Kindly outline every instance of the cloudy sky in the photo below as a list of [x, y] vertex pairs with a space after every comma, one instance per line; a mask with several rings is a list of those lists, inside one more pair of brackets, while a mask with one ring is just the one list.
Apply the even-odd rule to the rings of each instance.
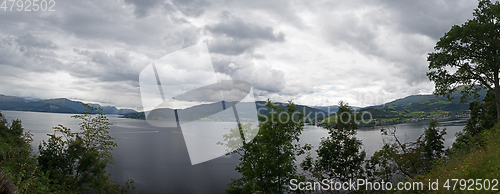
[[212, 1], [198, 0], [115, 0], [105, 1], [55, 0], [54, 11], [17, 11], [18, 7], [14, 6], [12, 11], [0, 9], [0, 94], [39, 98], [66, 98], [140, 110], [142, 106], [139, 85], [139, 73], [154, 60], [183, 48], [203, 43], [207, 44], [215, 71], [232, 79], [246, 81], [252, 85], [258, 100], [293, 101], [300, 104], [315, 105], [334, 105], [341, 99], [355, 106], [365, 106], [379, 104], [410, 95], [432, 93], [434, 84], [425, 77], [428, 65], [426, 58], [440, 37], [454, 25], [463, 23], [472, 16], [473, 9], [477, 6], [477, 0], [425, 0], [413, 1], [359, 0], [341, 1], [257, 0], [253, 1], [221, 0]]

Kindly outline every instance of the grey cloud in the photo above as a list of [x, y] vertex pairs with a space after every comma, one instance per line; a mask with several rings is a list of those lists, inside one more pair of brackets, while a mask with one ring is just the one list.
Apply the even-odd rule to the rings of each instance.
[[226, 55], [238, 55], [242, 54], [246, 52], [252, 52], [255, 47], [257, 46], [255, 41], [249, 40], [241, 40], [226, 38], [218, 38], [220, 39], [213, 40], [209, 42], [208, 43], [208, 47], [209, 45], [210, 52], [218, 53]]
[[384, 0], [378, 2], [383, 5], [392, 15], [392, 17], [395, 21], [400, 29], [408, 33], [417, 33], [425, 35], [437, 40], [441, 37], [450, 29], [452, 25], [460, 24], [464, 23], [467, 19], [472, 17], [473, 9], [477, 7], [477, 1], [463, 0], [451, 0], [429, 1], [382, 1]]
[[377, 35], [377, 25], [370, 22], [363, 21], [363, 20], [352, 13], [348, 13], [346, 14], [342, 14], [336, 15], [336, 18], [332, 21], [327, 23], [326, 28], [326, 32], [327, 38], [332, 45], [337, 46], [345, 44], [358, 50], [364, 53], [375, 55], [381, 54], [380, 48], [376, 41]]
[[197, 17], [201, 16], [204, 12], [205, 7], [209, 6], [211, 4], [207, 1], [203, 0], [173, 0], [172, 2], [175, 7], [182, 13], [187, 16], [193, 17]]
[[164, 1], [162, 0], [125, 0], [126, 3], [129, 3], [134, 5], [135, 7], [134, 13], [139, 17], [145, 17], [147, 14], [149, 10], [162, 3]]
[[[374, 57], [378, 60], [385, 62], [389, 66], [393, 66], [398, 72], [395, 76], [403, 78], [409, 86], [417, 85], [428, 80], [424, 73], [427, 71], [427, 62], [425, 58], [428, 52], [431, 52], [434, 45], [426, 37], [437, 41], [444, 33], [450, 29], [452, 25], [463, 23], [467, 18], [471, 16], [472, 11], [477, 2], [444, 0], [442, 1], [388, 1], [370, 2], [362, 5], [359, 10], [370, 10], [357, 13], [351, 13], [343, 11], [339, 7], [345, 6], [352, 7], [351, 3], [343, 3], [340, 5], [333, 5], [325, 6], [326, 25], [324, 33], [326, 38], [333, 46], [346, 46], [363, 54], [368, 57]], [[333, 11], [326, 11], [333, 8]]]
[[396, 76], [403, 78], [409, 86], [415, 86], [420, 83], [428, 81], [426, 74], [428, 70], [428, 63], [426, 60], [427, 53], [431, 51], [434, 45], [432, 42], [429, 44], [422, 42], [421, 37], [417, 36], [405, 36], [403, 40], [402, 39], [400, 43], [402, 48], [399, 49], [404, 50], [404, 54], [398, 54], [392, 53], [388, 51], [382, 56], [387, 63], [391, 63], [398, 72]]
[[[53, 19], [52, 15], [46, 15], [47, 12], [28, 12], [20, 11], [22, 12], [16, 11], [5, 11], [1, 8], [0, 15], [0, 21], [1, 25], [0, 29], [0, 33], [4, 34], [15, 35], [24, 34], [36, 30], [45, 30], [50, 31], [54, 30], [51, 20]], [[54, 11], [50, 13], [55, 13]]]
[[[184, 40], [190, 40], [197, 39], [199, 36], [197, 28], [181, 18], [177, 17], [177, 13], [169, 11], [162, 13], [162, 17], [156, 17], [138, 18], [134, 16], [136, 11], [128, 8], [131, 6], [124, 6], [118, 1], [64, 1], [59, 4], [55, 13], [44, 16], [34, 17], [34, 22], [28, 19], [24, 19], [21, 23], [27, 24], [17, 26], [37, 26], [37, 30], [44, 29], [50, 32], [57, 28], [64, 35], [74, 35], [80, 39], [92, 41], [95, 40], [99, 41], [103, 40], [119, 44], [124, 43], [132, 50], [137, 49], [137, 47], [144, 46], [149, 49], [162, 50], [166, 47], [176, 47], [172, 49], [182, 49], [181, 45], [170, 45], [171, 41], [169, 36], [173, 33], [182, 33], [177, 38]], [[162, 1], [134, 1], [128, 1], [139, 6], [138, 14], [144, 13], [141, 10], [152, 6], [167, 5]], [[16, 26], [11, 28], [20, 28]], [[192, 31], [191, 33], [186, 31]]]
[[57, 47], [51, 40], [47, 40], [35, 37], [32, 34], [28, 33], [24, 35], [22, 35], [16, 38], [16, 42], [21, 46], [32, 47], [36, 48], [49, 49], [56, 49]]
[[186, 16], [193, 17], [198, 17], [202, 15], [205, 11], [205, 7], [209, 6], [211, 4], [207, 1], [203, 0], [174, 0], [170, 1], [160, 0], [125, 0], [125, 2], [131, 4], [135, 6], [134, 13], [138, 18], [142, 18], [147, 17], [152, 9], [158, 8], [162, 8], [166, 12], [170, 12], [170, 13], [178, 11]]
[[87, 60], [84, 62], [76, 61], [71, 64], [66, 70], [76, 77], [85, 78], [95, 78], [103, 82], [115, 82], [126, 81], [134, 83], [137, 85], [138, 79], [138, 75], [141, 70], [140, 68], [148, 65], [145, 62], [141, 65], [136, 63], [142, 63], [134, 61], [127, 52], [122, 52], [116, 51], [112, 54], [108, 54], [104, 52], [100, 51], [96, 51], [78, 50], [76, 48], [75, 52], [83, 56], [86, 56]]
[[189, 28], [187, 29], [183, 29], [176, 32], [171, 32], [166, 34], [163, 39], [165, 48], [166, 47], [171, 47], [167, 49], [171, 51], [181, 49], [190, 46], [195, 45], [198, 41], [199, 38], [198, 31], [193, 28]]
[[241, 1], [235, 0], [237, 1], [224, 1], [224, 5], [233, 8], [238, 8], [247, 11], [253, 11], [255, 10], [260, 11], [264, 11], [275, 19], [277, 19], [282, 23], [288, 23], [293, 25], [299, 28], [303, 28], [306, 24], [305, 23], [300, 16], [297, 15], [297, 9], [304, 9], [301, 5], [303, 2], [284, 0], [261, 0], [245, 1]]
[[220, 35], [237, 39], [258, 39], [270, 41], [275, 42], [284, 42], [284, 32], [279, 32], [275, 33], [272, 27], [268, 26], [262, 27], [258, 25], [244, 21], [240, 18], [235, 18], [228, 21], [222, 22], [217, 24], [205, 27], [206, 29], [215, 34]]
[[[72, 13], [74, 14], [68, 14], [63, 20], [61, 28], [76, 35], [81, 38], [99, 39], [114, 40], [122, 41], [127, 43], [136, 45], [147, 44], [153, 41], [147, 34], [146, 31], [142, 31], [142, 29], [128, 27], [136, 24], [132, 21], [125, 25], [120, 22], [112, 21], [115, 19], [107, 18], [102, 14]], [[149, 33], [154, 33], [154, 30]]]
[[265, 94], [269, 94], [270, 93], [274, 94], [278, 93], [284, 89], [286, 85], [285, 75], [283, 71], [276, 69], [266, 65], [257, 65], [250, 61], [250, 59], [241, 57], [222, 57], [218, 58], [213, 56], [212, 59], [214, 66], [216, 72], [222, 73], [230, 76], [234, 80], [240, 80], [245, 81], [251, 84], [253, 88], [257, 90], [257, 94], [262, 92], [258, 91], [266, 91]]
[[232, 16], [228, 11], [224, 11], [221, 16], [223, 20], [222, 22], [215, 24], [206, 26], [205, 30], [215, 36], [215, 38], [208, 41], [208, 45], [211, 52], [229, 55], [239, 55], [245, 53], [252, 53], [255, 48], [267, 42], [285, 42], [285, 34], [282, 32], [276, 32], [271, 26], [261, 26], [253, 23], [247, 22], [240, 18]]
[[[23, 35], [17, 38], [11, 37], [7, 37], [0, 40], [0, 65], [5, 65], [20, 68], [31, 71], [38, 72], [50, 72], [59, 69], [63, 64], [58, 60], [56, 55], [52, 51], [48, 51], [39, 47], [47, 48], [46, 47], [48, 42], [41, 41], [37, 42], [36, 41], [32, 44], [28, 42], [25, 42], [27, 35]], [[28, 40], [29, 39], [39, 40], [37, 38], [28, 36]], [[50, 42], [49, 48], [56, 46]]]
[[[308, 83], [323, 84], [316, 81], [306, 80], [296, 83], [290, 78], [298, 74], [285, 75], [283, 71], [261, 64], [255, 64], [251, 61], [257, 58], [254, 51], [266, 44], [278, 44], [292, 38], [293, 32], [297, 32], [316, 36], [319, 28], [324, 28], [324, 39], [336, 48], [345, 49], [346, 46], [377, 62], [385, 63], [391, 72], [383, 75], [392, 75], [397, 82], [398, 88], [391, 82], [385, 90], [395, 93], [413, 94], [427, 79], [425, 75], [427, 64], [425, 60], [426, 53], [433, 49], [427, 38], [436, 40], [454, 24], [460, 24], [472, 15], [472, 9], [476, 7], [477, 1], [458, 0], [416, 1], [367, 1], [355, 0], [347, 2], [331, 1], [329, 7], [315, 1], [301, 2], [281, 0], [273, 1], [266, 0], [248, 1], [161, 0], [83, 1], [57, 1], [56, 12], [37, 12], [25, 13], [0, 11], [0, 65], [4, 70], [18, 74], [17, 71], [33, 73], [63, 71], [68, 72], [78, 81], [85, 80], [85, 82], [71, 88], [85, 87], [89, 90], [101, 87], [107, 91], [106, 95], [98, 94], [104, 99], [110, 94], [127, 92], [131, 95], [136, 95], [138, 90], [138, 74], [147, 64], [134, 58], [134, 55], [144, 55], [152, 59], [197, 43], [203, 33], [208, 36], [209, 51], [214, 55], [221, 54], [222, 59], [213, 60], [217, 71], [228, 75], [233, 79], [246, 81], [252, 84], [257, 95], [268, 97], [274, 95], [289, 97], [312, 92]], [[351, 77], [367, 76], [367, 80], [382, 80], [373, 84], [375, 88], [390, 79], [364, 72], [345, 77], [351, 82]], [[57, 56], [73, 46], [81, 49], [69, 56]], [[309, 14], [307, 8], [312, 14], [305, 19], [322, 18], [312, 23], [304, 23], [301, 16]], [[278, 23], [286, 29], [293, 28], [292, 32], [276, 30], [272, 23]], [[269, 24], [256, 14], [244, 14], [255, 11], [270, 19]], [[219, 19], [211, 17], [222, 9], [227, 9]], [[334, 74], [331, 69], [323, 69], [317, 75]], [[190, 24], [190, 17], [194, 17], [197, 25], [207, 25], [201, 28]], [[61, 40], [43, 38], [57, 35]], [[391, 44], [395, 39], [397, 49], [391, 49]], [[121, 50], [113, 53], [108, 50], [119, 47]], [[394, 36], [381, 33], [396, 32]], [[383, 39], [388, 36], [393, 39], [387, 41]], [[350, 10], [355, 10], [356, 14], [349, 14]], [[234, 14], [243, 18], [232, 16], [229, 11]], [[398, 49], [405, 52], [394, 53]], [[14, 88], [23, 88], [16, 84]], [[290, 67], [299, 69], [306, 67]], [[11, 79], [4, 76], [3, 80]]]

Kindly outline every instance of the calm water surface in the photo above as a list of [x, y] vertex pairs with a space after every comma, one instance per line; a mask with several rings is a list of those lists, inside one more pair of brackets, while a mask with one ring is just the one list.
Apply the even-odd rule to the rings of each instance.
[[[223, 193], [230, 179], [241, 177], [234, 169], [238, 162], [238, 155], [223, 156], [197, 165], [191, 165], [187, 150], [181, 130], [174, 128], [160, 128], [149, 125], [146, 121], [120, 118], [116, 115], [107, 115], [113, 125], [110, 128], [110, 133], [118, 145], [113, 151], [115, 162], [112, 168], [108, 170], [112, 179], [123, 184], [126, 180], [133, 179], [137, 188], [136, 191], [140, 193]], [[36, 152], [41, 141], [48, 139], [47, 133], [53, 133], [52, 127], [61, 124], [74, 130], [79, 129], [79, 120], [71, 118], [71, 114], [6, 111], [2, 111], [9, 121], [17, 118], [21, 119], [24, 129], [34, 134], [33, 146]], [[358, 130], [358, 136], [363, 142], [368, 157], [381, 148], [382, 140], [379, 127], [374, 128], [363, 128]], [[398, 130], [398, 136], [404, 141], [415, 141], [423, 132], [423, 128], [428, 125], [428, 121], [409, 123], [395, 125]], [[327, 131], [321, 127], [306, 126], [299, 143], [311, 143], [316, 150], [321, 138], [328, 135]], [[462, 129], [465, 124], [466, 119], [447, 121], [440, 121], [440, 125], [447, 126], [447, 133], [445, 137], [445, 147], [451, 146], [455, 138], [454, 134]], [[232, 126], [232, 123], [199, 123], [199, 128], [226, 128]]]

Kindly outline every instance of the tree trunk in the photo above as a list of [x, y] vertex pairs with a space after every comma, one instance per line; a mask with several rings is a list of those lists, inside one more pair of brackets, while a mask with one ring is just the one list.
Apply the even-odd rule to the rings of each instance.
[[496, 102], [497, 118], [497, 122], [500, 123], [500, 87], [495, 87], [494, 91]]
[[0, 170], [0, 194], [19, 194], [18, 189], [6, 175]]
[[497, 115], [497, 122], [500, 123], [500, 80], [499, 75], [500, 67], [499, 69], [500, 64], [497, 64], [497, 68], [495, 68], [494, 73], [494, 85], [493, 92], [495, 96], [496, 101]]

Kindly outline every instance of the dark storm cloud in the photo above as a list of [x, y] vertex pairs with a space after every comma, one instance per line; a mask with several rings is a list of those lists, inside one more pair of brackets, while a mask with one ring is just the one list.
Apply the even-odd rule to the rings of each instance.
[[209, 48], [211, 52], [229, 55], [239, 55], [246, 52], [250, 53], [257, 47], [267, 42], [285, 42], [285, 34], [282, 32], [276, 32], [271, 26], [261, 26], [254, 23], [248, 22], [240, 18], [232, 16], [229, 12], [225, 11], [222, 14], [222, 21], [216, 24], [206, 26], [205, 30], [217, 37], [209, 41]]

